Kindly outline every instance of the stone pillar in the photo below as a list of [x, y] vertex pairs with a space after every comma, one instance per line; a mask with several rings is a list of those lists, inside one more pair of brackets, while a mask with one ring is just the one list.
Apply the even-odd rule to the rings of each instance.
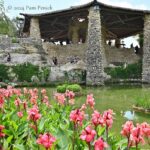
[[42, 38], [41, 37], [40, 28], [39, 23], [39, 19], [37, 18], [31, 18], [30, 25], [30, 37], [38, 39]]
[[116, 48], [120, 48], [121, 40], [117, 38], [115, 41], [115, 46]]
[[103, 24], [102, 26], [102, 30], [101, 28], [102, 33], [101, 36], [102, 42], [102, 46], [103, 50], [102, 48], [103, 56], [103, 61], [104, 67], [107, 67], [107, 60], [105, 52], [106, 46], [106, 34], [107, 36], [106, 30], [106, 26], [105, 28]]
[[102, 39], [101, 22], [101, 18], [99, 6], [92, 6], [89, 10], [89, 19], [88, 28], [87, 45], [87, 50], [86, 54], [87, 62], [87, 74], [86, 81], [87, 85], [103, 85], [104, 83], [104, 67], [103, 63], [104, 59], [103, 45]]
[[144, 37], [143, 52], [143, 68], [142, 79], [145, 83], [146, 82], [150, 83], [150, 14], [146, 14], [148, 15], [145, 15], [144, 22]]
[[73, 27], [72, 38], [72, 43], [74, 44], [78, 44], [79, 40], [78, 27]]

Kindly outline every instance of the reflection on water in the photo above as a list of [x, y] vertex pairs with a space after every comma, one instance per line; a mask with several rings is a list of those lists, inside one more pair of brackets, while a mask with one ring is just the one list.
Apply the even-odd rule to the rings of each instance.
[[135, 120], [136, 119], [135, 112], [133, 111], [127, 111], [125, 112], [124, 113], [124, 117], [128, 119], [129, 120]]

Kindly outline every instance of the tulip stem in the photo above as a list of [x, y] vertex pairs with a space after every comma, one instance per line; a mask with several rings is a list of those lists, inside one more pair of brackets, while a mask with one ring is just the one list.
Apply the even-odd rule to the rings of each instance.
[[89, 150], [91, 150], [91, 146], [89, 142], [88, 145]]
[[136, 150], [138, 150], [138, 144], [136, 142]]
[[73, 136], [72, 143], [73, 150], [74, 150], [75, 146], [75, 140], [76, 130], [76, 126], [74, 122], [74, 132]]
[[148, 137], [147, 141], [148, 139], [148, 143], [150, 146], [150, 139]]
[[3, 150], [3, 148], [1, 144], [0, 145], [0, 150]]
[[106, 140], [108, 143], [108, 126], [106, 126]]
[[129, 141], [130, 143], [130, 137], [128, 137], [127, 148], [127, 150], [129, 150], [130, 146], [129, 143], [130, 145]]
[[3, 150], [3, 137], [0, 141], [0, 150]]

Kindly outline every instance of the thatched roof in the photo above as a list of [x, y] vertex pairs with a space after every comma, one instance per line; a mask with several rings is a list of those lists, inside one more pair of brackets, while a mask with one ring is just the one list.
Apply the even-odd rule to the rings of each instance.
[[146, 10], [141, 10], [126, 8], [119, 7], [103, 4], [105, 3], [98, 2], [95, 0], [91, 2], [83, 5], [82, 5], [71, 7], [68, 9], [61, 10], [38, 14], [25, 14], [21, 13], [25, 18], [25, 25], [23, 31], [25, 32], [29, 31], [30, 23], [30, 19], [33, 17], [38, 17], [40, 22], [40, 26], [42, 38], [47, 38], [54, 37], [54, 39], [59, 40], [63, 39], [62, 40], [67, 38], [68, 31], [70, 20], [74, 17], [82, 18], [86, 18], [87, 20], [88, 13], [88, 9], [93, 5], [99, 5], [102, 17], [102, 21], [103, 25], [107, 28], [110, 37], [114, 38], [116, 36], [119, 38], [123, 38], [137, 33], [142, 31], [143, 29], [144, 21], [143, 19], [145, 14], [150, 14], [150, 11]]

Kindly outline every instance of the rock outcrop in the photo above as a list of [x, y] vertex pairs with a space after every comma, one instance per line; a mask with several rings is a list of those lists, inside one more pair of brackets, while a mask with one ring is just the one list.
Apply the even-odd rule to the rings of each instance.
[[[30, 38], [11, 38], [3, 35], [1, 36], [0, 37], [0, 64], [13, 65], [25, 63], [29, 62], [30, 63], [37, 65], [41, 65], [47, 63], [46, 55], [45, 53], [42, 45], [42, 41], [38, 39]], [[10, 54], [10, 61], [8, 61], [8, 54]]]

